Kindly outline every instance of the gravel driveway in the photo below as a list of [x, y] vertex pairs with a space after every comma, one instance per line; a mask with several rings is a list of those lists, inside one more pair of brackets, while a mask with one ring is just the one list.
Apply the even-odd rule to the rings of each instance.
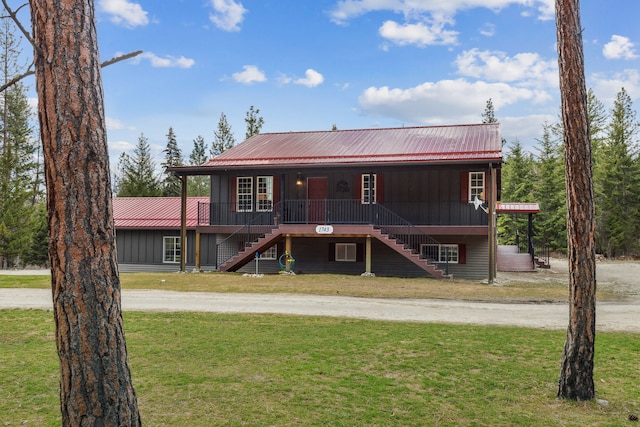
[[[539, 304], [483, 303], [440, 300], [393, 299], [379, 299], [344, 297], [278, 294], [233, 294], [182, 292], [147, 290], [122, 290], [122, 310], [139, 311], [187, 311], [229, 313], [264, 313], [345, 317], [380, 320], [490, 325], [506, 325], [550, 329], [566, 329], [568, 322], [568, 305], [555, 303]], [[597, 329], [603, 331], [617, 331], [640, 332], [640, 318], [638, 314], [640, 303], [634, 301], [630, 303], [599, 303], [597, 307]], [[20, 308], [52, 310], [51, 291], [46, 289], [0, 289], [0, 309]]]

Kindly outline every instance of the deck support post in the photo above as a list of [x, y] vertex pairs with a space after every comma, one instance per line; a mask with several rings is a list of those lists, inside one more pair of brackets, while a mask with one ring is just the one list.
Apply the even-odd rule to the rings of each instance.
[[367, 235], [366, 239], [365, 252], [365, 274], [370, 275], [372, 271], [372, 253], [371, 236]]
[[201, 234], [198, 230], [196, 230], [195, 241], [195, 271], [200, 272], [201, 270]]
[[[291, 255], [292, 243], [292, 239], [290, 234], [285, 235], [285, 252]], [[290, 271], [290, 261], [288, 256], [286, 259], [286, 271]]]
[[180, 244], [181, 242], [180, 265], [180, 272], [185, 272], [186, 270], [187, 247], [186, 242], [187, 233], [186, 228], [187, 206], [187, 183], [188, 175], [183, 175], [180, 177], [182, 186], [181, 190], [181, 237]]

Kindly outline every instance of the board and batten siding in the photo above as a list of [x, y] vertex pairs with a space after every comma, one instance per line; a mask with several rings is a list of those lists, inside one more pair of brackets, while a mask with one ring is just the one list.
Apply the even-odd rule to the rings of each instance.
[[[294, 271], [298, 274], [320, 274], [325, 273], [355, 275], [359, 275], [365, 272], [364, 253], [354, 262], [340, 262], [331, 260], [330, 252], [336, 243], [356, 243], [359, 251], [364, 251], [366, 238], [343, 237], [325, 237], [297, 238], [293, 237], [292, 242], [292, 254], [295, 259]], [[466, 248], [466, 262], [462, 264], [449, 264], [449, 273], [456, 278], [472, 280], [485, 280], [488, 276], [488, 260], [487, 239], [481, 236], [464, 237], [456, 236], [436, 236], [441, 243], [451, 243], [464, 244]], [[372, 272], [378, 276], [399, 277], [418, 277], [431, 278], [432, 276], [378, 240], [372, 239]], [[260, 273], [276, 273], [279, 269], [276, 261], [266, 261], [260, 260], [258, 267]], [[254, 273], [256, 268], [253, 260], [238, 271], [245, 273]], [[444, 265], [439, 266], [444, 270]]]
[[[177, 271], [181, 268], [179, 263], [163, 263], [163, 236], [180, 236], [180, 230], [137, 230], [121, 229], [116, 231], [117, 258], [120, 272], [149, 271]], [[212, 270], [215, 265], [215, 235], [201, 234], [201, 268]], [[187, 234], [187, 267], [193, 268], [195, 264], [195, 231], [189, 230]]]

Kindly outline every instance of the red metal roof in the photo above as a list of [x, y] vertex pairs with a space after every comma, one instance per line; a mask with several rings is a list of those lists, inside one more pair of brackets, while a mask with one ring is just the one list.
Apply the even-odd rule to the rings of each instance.
[[502, 142], [498, 123], [489, 124], [368, 129], [257, 134], [233, 148], [208, 161], [202, 168], [222, 168], [268, 166], [370, 164], [375, 163], [450, 163], [464, 161], [502, 161]]
[[[113, 210], [116, 229], [121, 229], [125, 228], [134, 229], [146, 228], [163, 229], [172, 229], [181, 227], [181, 197], [115, 197], [113, 200]], [[209, 197], [187, 197], [187, 228], [193, 228], [197, 226], [198, 214], [198, 202], [209, 202]]]
[[497, 202], [496, 207], [496, 213], [539, 213], [540, 211], [539, 204], [535, 202]]

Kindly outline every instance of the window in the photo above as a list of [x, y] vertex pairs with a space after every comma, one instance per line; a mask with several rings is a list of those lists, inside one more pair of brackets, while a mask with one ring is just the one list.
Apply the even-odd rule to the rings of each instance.
[[335, 243], [335, 261], [346, 262], [355, 262], [357, 255], [357, 245], [354, 243]]
[[474, 201], [476, 196], [481, 200], [485, 201], [484, 189], [485, 185], [484, 184], [485, 172], [469, 172], [469, 200], [470, 202]]
[[459, 260], [459, 245], [455, 244], [421, 244], [421, 256], [434, 262], [439, 263], [444, 263], [448, 262], [457, 264]]
[[181, 260], [181, 238], [178, 236], [163, 236], [163, 263], [179, 263]]
[[261, 212], [272, 211], [273, 209], [273, 176], [258, 176], [257, 179], [257, 205], [256, 210]]
[[376, 174], [362, 174], [361, 185], [362, 185], [362, 189], [361, 193], [362, 197], [361, 202], [363, 204], [376, 204]]
[[264, 251], [260, 254], [260, 259], [265, 260], [276, 260], [277, 258], [277, 245], [274, 245]]
[[253, 177], [237, 177], [237, 185], [236, 189], [237, 193], [236, 202], [236, 210], [239, 212], [251, 212], [253, 209]]

